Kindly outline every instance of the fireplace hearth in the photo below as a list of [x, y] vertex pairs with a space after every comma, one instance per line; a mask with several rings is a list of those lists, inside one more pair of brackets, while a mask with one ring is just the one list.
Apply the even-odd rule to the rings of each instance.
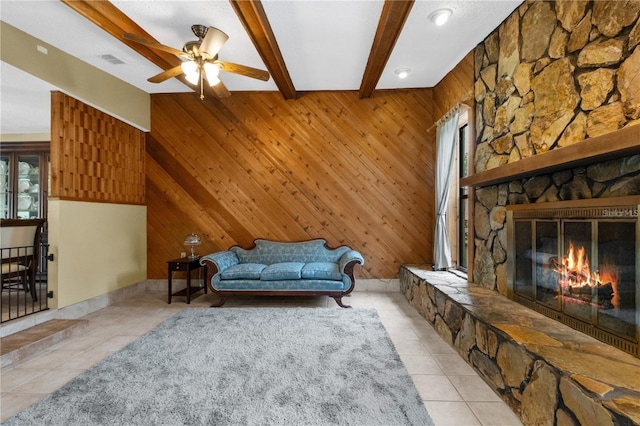
[[508, 277], [507, 296], [517, 302], [635, 356], [640, 358], [640, 223], [638, 216], [640, 197], [625, 197], [509, 206], [507, 212], [507, 227], [508, 249], [507, 261]]

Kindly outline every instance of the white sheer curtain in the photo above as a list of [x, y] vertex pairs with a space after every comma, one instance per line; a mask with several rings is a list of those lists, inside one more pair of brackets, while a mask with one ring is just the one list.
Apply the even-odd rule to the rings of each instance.
[[458, 144], [458, 125], [460, 112], [458, 105], [444, 117], [438, 122], [437, 129], [437, 137], [436, 174], [435, 178], [436, 188], [436, 217], [434, 247], [434, 262], [436, 270], [451, 267], [451, 253], [447, 229], [447, 208], [449, 200], [449, 191], [453, 172], [455, 155], [456, 148]]

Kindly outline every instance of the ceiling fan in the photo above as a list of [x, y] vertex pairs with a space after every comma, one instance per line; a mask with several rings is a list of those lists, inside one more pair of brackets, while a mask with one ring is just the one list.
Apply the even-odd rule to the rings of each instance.
[[181, 51], [129, 32], [122, 35], [124, 39], [173, 54], [185, 60], [179, 65], [162, 72], [148, 79], [151, 83], [159, 83], [171, 78], [184, 74], [187, 81], [194, 85], [200, 86], [200, 99], [204, 99], [203, 89], [204, 79], [209, 84], [217, 96], [221, 98], [229, 96], [230, 93], [219, 78], [219, 71], [229, 72], [264, 81], [268, 81], [271, 75], [266, 71], [243, 65], [218, 60], [218, 53], [229, 37], [226, 33], [214, 27], [207, 27], [203, 25], [194, 25], [190, 28], [199, 39], [187, 42]]

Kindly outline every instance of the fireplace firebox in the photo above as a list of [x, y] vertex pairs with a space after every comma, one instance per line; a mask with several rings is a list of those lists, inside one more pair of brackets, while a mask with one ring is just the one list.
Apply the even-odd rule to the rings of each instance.
[[530, 308], [640, 358], [640, 223], [638, 216], [640, 197], [625, 197], [509, 206], [507, 210], [508, 268], [507, 296]]

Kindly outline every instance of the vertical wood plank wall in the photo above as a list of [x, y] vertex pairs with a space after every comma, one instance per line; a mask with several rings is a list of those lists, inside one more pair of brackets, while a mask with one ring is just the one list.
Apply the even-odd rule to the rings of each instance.
[[279, 93], [235, 93], [225, 100], [207, 99], [200, 101], [193, 93], [152, 95], [151, 131], [147, 138], [146, 178], [148, 253], [148, 279], [166, 278], [166, 262], [188, 249], [181, 244], [187, 234], [194, 232], [203, 237], [203, 245], [196, 247], [200, 254], [226, 249], [233, 245], [250, 246], [255, 238], [296, 241], [322, 237], [332, 246], [348, 245], [362, 252], [367, 264], [355, 272], [359, 278], [391, 278], [397, 276], [400, 264], [432, 262], [434, 210], [434, 139], [429, 130], [434, 121], [432, 89], [377, 91], [371, 99], [359, 100], [357, 92], [315, 92], [301, 95], [300, 99], [285, 101]]
[[52, 92], [51, 151], [51, 183], [50, 196], [68, 200], [88, 201], [143, 205], [145, 201], [145, 133], [140, 130], [61, 92]]

